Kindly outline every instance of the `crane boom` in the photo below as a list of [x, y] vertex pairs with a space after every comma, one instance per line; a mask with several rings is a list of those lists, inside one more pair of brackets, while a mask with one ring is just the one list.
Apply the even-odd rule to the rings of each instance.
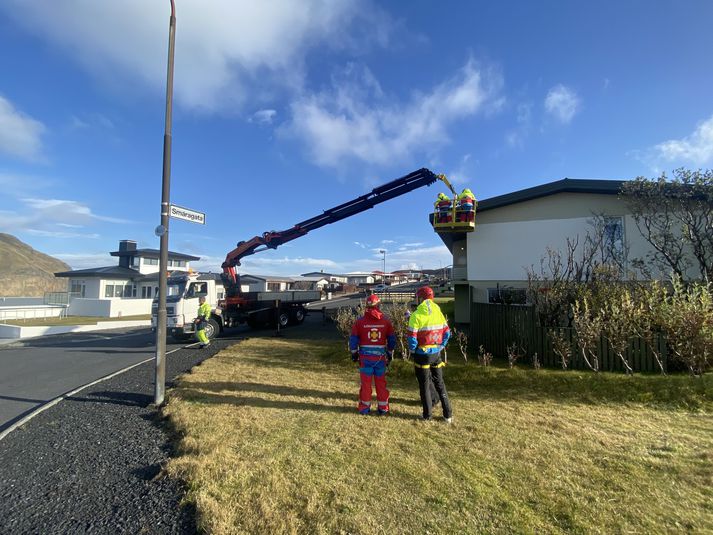
[[240, 265], [240, 260], [244, 257], [268, 249], [274, 249], [283, 244], [304, 235], [313, 230], [357, 214], [371, 208], [376, 205], [414, 190], [423, 186], [427, 186], [444, 179], [443, 175], [437, 175], [425, 167], [373, 189], [369, 193], [325, 211], [321, 214], [298, 223], [288, 229], [281, 231], [270, 231], [237, 244], [237, 247], [228, 253], [222, 267], [224, 271], [224, 280], [234, 285], [238, 282], [235, 267]]

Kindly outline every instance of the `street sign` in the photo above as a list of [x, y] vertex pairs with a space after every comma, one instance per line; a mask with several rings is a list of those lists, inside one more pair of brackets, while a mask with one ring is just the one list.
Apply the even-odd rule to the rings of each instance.
[[170, 206], [169, 216], [176, 219], [180, 219], [199, 224], [205, 224], [205, 215], [206, 214], [172, 204]]

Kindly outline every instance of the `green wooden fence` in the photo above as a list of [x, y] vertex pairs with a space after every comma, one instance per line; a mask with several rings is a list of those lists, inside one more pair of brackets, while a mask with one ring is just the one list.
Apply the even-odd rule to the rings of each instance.
[[[551, 367], [561, 367], [560, 358], [554, 353], [550, 336], [546, 329], [538, 325], [535, 312], [532, 306], [471, 303], [470, 347], [477, 350], [481, 344], [486, 351], [491, 353], [496, 357], [507, 357], [507, 346], [516, 343], [526, 352], [526, 362], [532, 362], [532, 357], [536, 352], [541, 365]], [[635, 372], [659, 372], [660, 368], [653, 354], [643, 339], [633, 338], [630, 342], [626, 357]], [[599, 369], [603, 371], [624, 371], [625, 367], [621, 360], [611, 349], [605, 338], [601, 336], [598, 346]], [[558, 332], [572, 346], [572, 355], [569, 368], [582, 369], [587, 368], [578, 345], [574, 328], [559, 328]], [[659, 336], [656, 340], [657, 349], [666, 370], [668, 365], [665, 341]]]

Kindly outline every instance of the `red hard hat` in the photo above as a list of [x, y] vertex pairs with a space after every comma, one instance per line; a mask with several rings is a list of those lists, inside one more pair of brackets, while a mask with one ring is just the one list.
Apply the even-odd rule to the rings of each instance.
[[374, 307], [379, 306], [381, 302], [379, 297], [375, 294], [368, 296], [366, 300], [366, 306], [369, 307]]
[[433, 299], [434, 297], [434, 293], [431, 287], [427, 286], [423, 286], [418, 289], [416, 294], [417, 298], [422, 300], [429, 299]]

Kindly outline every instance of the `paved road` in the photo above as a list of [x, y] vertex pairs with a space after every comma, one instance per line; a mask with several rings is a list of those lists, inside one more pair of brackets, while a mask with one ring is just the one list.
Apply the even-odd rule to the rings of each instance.
[[[45, 403], [76, 388], [131, 365], [153, 357], [155, 353], [155, 336], [148, 328], [111, 330], [49, 336], [0, 346], [0, 431]], [[184, 345], [167, 343], [167, 353]]]

